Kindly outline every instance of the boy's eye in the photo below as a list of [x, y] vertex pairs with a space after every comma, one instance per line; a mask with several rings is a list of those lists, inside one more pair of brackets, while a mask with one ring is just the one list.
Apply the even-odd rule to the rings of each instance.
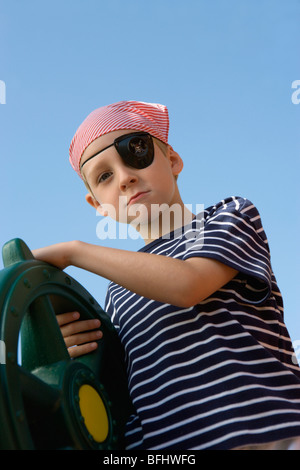
[[101, 175], [98, 180], [99, 183], [101, 183], [105, 181], [110, 177], [112, 173], [110, 172], [106, 172], [102, 174]]

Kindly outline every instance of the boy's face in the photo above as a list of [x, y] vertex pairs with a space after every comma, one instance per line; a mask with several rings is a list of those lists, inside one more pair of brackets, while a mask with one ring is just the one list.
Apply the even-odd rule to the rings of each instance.
[[108, 214], [118, 221], [131, 223], [137, 215], [138, 207], [143, 212], [143, 216], [150, 222], [153, 204], [166, 204], [170, 206], [175, 203], [181, 203], [175, 178], [180, 172], [183, 166], [182, 160], [176, 152], [169, 146], [166, 156], [154, 137], [154, 159], [150, 166], [143, 169], [138, 169], [126, 165], [113, 145], [109, 148], [87, 161], [93, 155], [113, 143], [116, 137], [135, 132], [134, 130], [118, 130], [98, 138], [87, 147], [82, 156], [81, 165], [86, 161], [82, 171], [83, 177], [87, 182], [92, 194], [86, 196], [87, 201], [103, 215], [107, 215], [108, 208], [112, 206], [115, 210]]

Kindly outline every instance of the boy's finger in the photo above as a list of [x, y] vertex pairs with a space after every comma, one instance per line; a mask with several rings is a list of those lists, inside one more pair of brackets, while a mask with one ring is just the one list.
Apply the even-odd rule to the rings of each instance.
[[61, 326], [61, 331], [64, 337], [75, 335], [79, 333], [87, 332], [91, 330], [94, 330], [100, 327], [101, 323], [99, 319], [95, 319], [91, 320], [86, 320], [78, 321]]
[[77, 345], [82, 345], [84, 344], [93, 342], [98, 340], [102, 338], [103, 334], [100, 330], [96, 330], [91, 332], [74, 335], [66, 337], [64, 337], [65, 343], [68, 348]]
[[75, 311], [73, 312], [69, 312], [56, 315], [56, 316], [59, 326], [61, 326], [74, 321], [78, 320], [80, 317], [80, 316], [79, 312]]
[[91, 342], [93, 343], [87, 343], [79, 346], [69, 347], [68, 350], [70, 357], [74, 358], [77, 357], [87, 354], [97, 349], [98, 345], [96, 342]]

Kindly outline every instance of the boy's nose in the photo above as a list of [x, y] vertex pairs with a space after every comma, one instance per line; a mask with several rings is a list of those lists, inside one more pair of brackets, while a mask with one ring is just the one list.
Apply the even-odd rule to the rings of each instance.
[[124, 167], [120, 173], [119, 178], [119, 185], [121, 190], [124, 191], [133, 184], [137, 182], [138, 180], [137, 176], [134, 173], [130, 167], [125, 167], [124, 165]]

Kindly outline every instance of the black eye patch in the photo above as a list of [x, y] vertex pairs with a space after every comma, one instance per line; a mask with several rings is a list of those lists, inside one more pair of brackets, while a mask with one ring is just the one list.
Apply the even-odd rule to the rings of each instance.
[[96, 154], [88, 158], [81, 166], [81, 168], [91, 159], [98, 155], [105, 150], [114, 145], [125, 164], [138, 169], [142, 169], [150, 166], [153, 161], [154, 157], [154, 148], [152, 136], [148, 133], [144, 132], [138, 132], [136, 133], [126, 134], [116, 138], [113, 143], [106, 147]]

